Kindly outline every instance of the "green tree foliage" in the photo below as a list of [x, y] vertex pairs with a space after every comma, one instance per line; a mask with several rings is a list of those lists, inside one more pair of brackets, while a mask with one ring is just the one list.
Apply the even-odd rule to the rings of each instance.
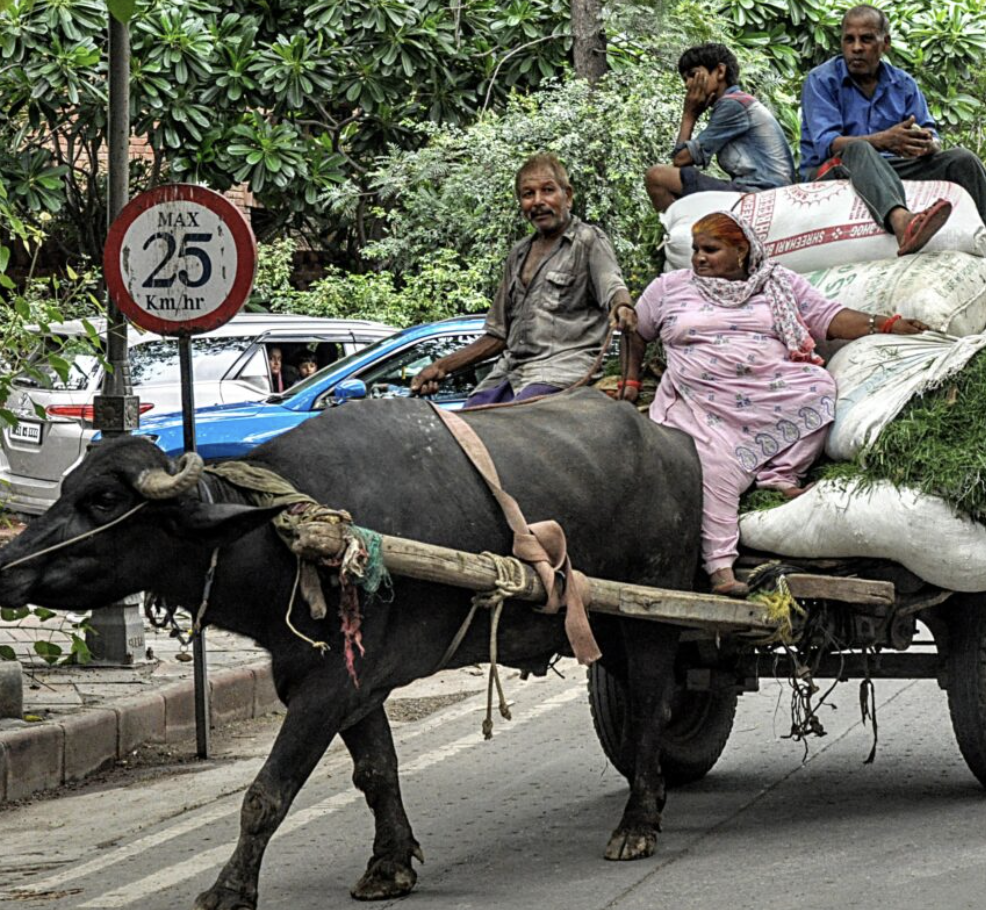
[[[346, 225], [325, 217], [322, 197], [335, 185], [361, 176], [390, 144], [403, 147], [417, 140], [415, 122], [463, 123], [485, 107], [500, 105], [512, 88], [531, 88], [566, 68], [569, 48], [567, 3], [562, 0], [461, 0], [285, 0], [276, 4], [223, 0], [138, 0], [130, 23], [132, 50], [131, 114], [135, 135], [147, 138], [155, 156], [151, 168], [133, 173], [135, 190], [166, 178], [201, 182], [221, 191], [245, 180], [271, 217], [271, 233], [290, 223], [323, 238], [331, 232], [353, 254], [368, 232], [362, 203]], [[11, 0], [0, 14], [0, 173], [8, 186], [12, 204], [27, 217], [62, 211], [67, 246], [96, 258], [100, 252], [106, 211], [97, 166], [106, 145], [106, 0]], [[116, 3], [115, 15], [125, 15], [127, 3]]]
[[[69, 270], [68, 282], [51, 277], [42, 281], [28, 281], [26, 293], [18, 292], [16, 284], [7, 273], [11, 258], [9, 247], [0, 242], [0, 297], [6, 305], [6, 311], [0, 325], [0, 431], [17, 423], [17, 416], [6, 407], [14, 377], [22, 372], [44, 382], [52, 373], [66, 379], [71, 367], [71, 352], [54, 347], [38, 352], [38, 333], [47, 331], [51, 322], [99, 308], [88, 289], [88, 276], [80, 276]], [[68, 636], [68, 651], [52, 639], [54, 635], [40, 636], [32, 644], [34, 652], [47, 663], [86, 663], [91, 657], [85, 642], [85, 620], [58, 619], [51, 611], [36, 607], [25, 607], [14, 610], [0, 606], [0, 624], [19, 624], [25, 621], [48, 623], [56, 631]], [[19, 242], [29, 250], [37, 250], [43, 237], [18, 217], [10, 202], [6, 186], [0, 179], [0, 239]], [[0, 661], [17, 659], [12, 647], [4, 645], [0, 647]], [[96, 349], [97, 335], [89, 323], [90, 339], [82, 342], [90, 352]], [[0, 507], [5, 497], [4, 486], [0, 483]]]
[[[406, 311], [418, 320], [486, 310], [500, 280], [504, 259], [512, 244], [532, 230], [521, 218], [513, 187], [515, 171], [527, 156], [539, 150], [555, 151], [568, 167], [575, 193], [574, 212], [603, 228], [611, 238], [632, 293], [639, 294], [661, 268], [661, 226], [644, 191], [643, 174], [650, 165], [668, 159], [680, 120], [683, 86], [675, 64], [684, 47], [704, 40], [728, 40], [720, 24], [708, 17], [699, 3], [683, 0], [655, 21], [655, 4], [627, 4], [609, 19], [611, 72], [593, 90], [579, 79], [553, 81], [535, 93], [514, 95], [502, 111], [489, 111], [467, 126], [419, 124], [419, 140], [408, 149], [393, 148], [361, 182], [341, 184], [327, 198], [334, 211], [351, 211], [367, 186], [380, 202], [373, 214], [385, 228], [381, 237], [368, 243], [364, 253], [381, 271], [364, 277], [331, 272], [307, 293], [293, 292], [287, 284], [283, 247], [278, 270], [273, 251], [265, 254], [260, 276], [279, 274], [279, 280], [257, 282], [276, 308], [321, 315], [355, 315], [407, 325]], [[741, 51], [744, 79], [769, 104], [779, 88], [779, 79], [752, 54]]]

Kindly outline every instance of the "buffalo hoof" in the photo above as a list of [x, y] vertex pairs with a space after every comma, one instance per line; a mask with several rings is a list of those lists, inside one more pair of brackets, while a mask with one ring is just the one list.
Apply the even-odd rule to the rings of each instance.
[[255, 900], [251, 900], [240, 893], [217, 886], [199, 895], [196, 899], [193, 910], [256, 910], [257, 905]]
[[623, 861], [641, 859], [652, 856], [656, 850], [657, 838], [657, 830], [650, 828], [619, 830], [614, 832], [608, 844], [604, 855], [606, 860], [617, 861]]
[[370, 862], [366, 871], [361, 878], [351, 890], [351, 896], [356, 899], [366, 901], [390, 899], [404, 896], [411, 892], [416, 883], [417, 875], [411, 865], [400, 863], [390, 860], [373, 858]]

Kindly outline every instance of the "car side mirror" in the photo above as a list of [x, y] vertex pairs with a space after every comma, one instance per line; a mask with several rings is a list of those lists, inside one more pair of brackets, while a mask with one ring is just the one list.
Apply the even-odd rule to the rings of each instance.
[[342, 381], [335, 386], [332, 392], [332, 398], [334, 403], [340, 404], [347, 401], [364, 399], [367, 395], [367, 389], [366, 385], [362, 380], [355, 378], [350, 378]]

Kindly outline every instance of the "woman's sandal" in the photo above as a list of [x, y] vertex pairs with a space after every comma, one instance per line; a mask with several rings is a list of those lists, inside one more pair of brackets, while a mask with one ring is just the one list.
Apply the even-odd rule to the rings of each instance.
[[947, 221], [952, 211], [952, 203], [943, 199], [939, 199], [926, 209], [914, 215], [908, 223], [898, 249], [897, 256], [903, 256], [918, 252], [925, 246]]

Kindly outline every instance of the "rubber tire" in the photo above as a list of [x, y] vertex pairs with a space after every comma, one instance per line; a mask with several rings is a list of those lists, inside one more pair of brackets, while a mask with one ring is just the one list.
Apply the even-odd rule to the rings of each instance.
[[[668, 787], [682, 786], [702, 779], [710, 772], [722, 755], [732, 729], [737, 707], [738, 694], [735, 690], [711, 692], [689, 691], [680, 686], [673, 695], [671, 716], [665, 727], [661, 750], [661, 767]], [[596, 662], [588, 670], [589, 703], [595, 731], [606, 756], [620, 773], [629, 780], [633, 777], [633, 757], [625, 747], [623, 725], [626, 712], [626, 688], [620, 680]]]
[[955, 605], [949, 615], [948, 655], [947, 659], [948, 701], [953, 730], [961, 753], [969, 768], [982, 785], [986, 787], [986, 602], [970, 599]]

